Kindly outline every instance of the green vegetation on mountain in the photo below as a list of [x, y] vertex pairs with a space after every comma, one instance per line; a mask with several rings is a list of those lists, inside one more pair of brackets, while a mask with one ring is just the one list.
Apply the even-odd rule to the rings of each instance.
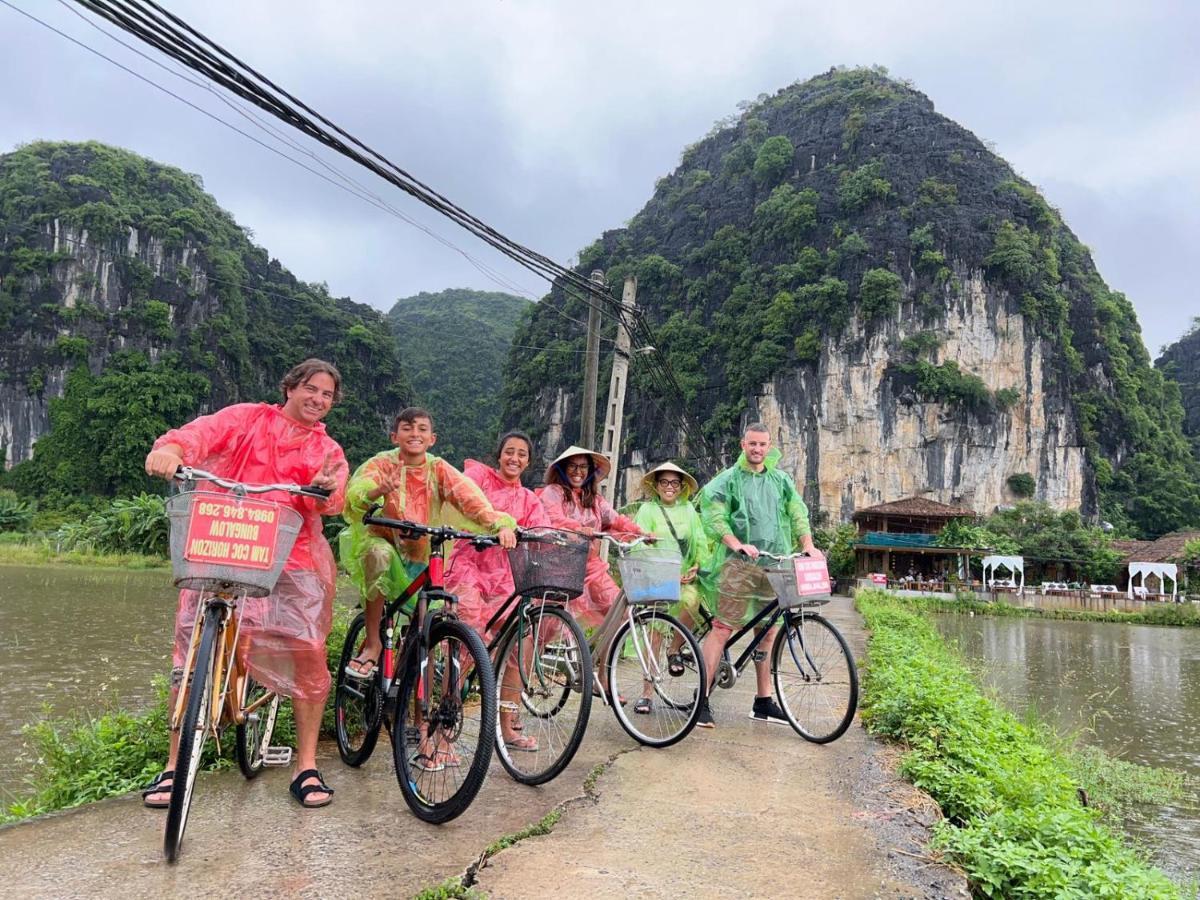
[[[709, 440], [727, 446], [738, 419], [763, 384], [780, 373], [815, 371], [825, 351], [894, 327], [898, 319], [936, 333], [951, 306], [961, 301], [964, 278], [982, 273], [992, 293], [1024, 316], [1027, 340], [1042, 340], [1044, 384], [1032, 386], [1078, 423], [1079, 434], [1062, 436], [1084, 446], [1090, 475], [1084, 502], [1123, 533], [1153, 535], [1200, 522], [1200, 472], [1180, 427], [1182, 414], [1177, 387], [1151, 366], [1131, 303], [1104, 284], [1087, 251], [1040, 194], [971, 133], [935, 112], [928, 98], [877, 69], [836, 70], [760, 98], [684, 150], [678, 169], [658, 181], [654, 195], [624, 228], [611, 231], [580, 253], [579, 273], [601, 268], [616, 293], [627, 274], [637, 275], [639, 303], [657, 330], [655, 348], [672, 365], [691, 411], [697, 415]], [[516, 343], [551, 348], [511, 356], [504, 420], [538, 429], [549, 389], [561, 388], [580, 397], [582, 330], [569, 320], [583, 318], [586, 306], [559, 284], [518, 333]], [[992, 420], [1022, 400], [1015, 388], [990, 391], [978, 373], [926, 358], [935, 346], [896, 353], [885, 374], [892, 395], [943, 404], [961, 419]], [[664, 429], [658, 388], [635, 365], [626, 444], [678, 457], [683, 449]], [[577, 410], [564, 431], [576, 432]]]
[[0, 157], [0, 328], [8, 338], [0, 348], [0, 388], [18, 388], [36, 405], [48, 400], [51, 430], [37, 441], [34, 456], [5, 475], [6, 485], [55, 505], [90, 497], [135, 493], [151, 486], [139, 468], [150, 441], [166, 428], [231, 402], [279, 399], [278, 380], [290, 366], [310, 355], [332, 360], [344, 375], [343, 399], [326, 421], [354, 463], [384, 445], [387, 421], [412, 397], [393, 337], [380, 312], [329, 294], [325, 286], [301, 283], [266, 252], [203, 190], [199, 178], [100, 143], [38, 143]]
[[1180, 339], [1164, 349], [1155, 366], [1168, 378], [1178, 384], [1184, 413], [1183, 430], [1191, 442], [1195, 456], [1200, 461], [1200, 315], [1192, 320], [1190, 327]]
[[434, 414], [438, 436], [436, 452], [459, 464], [466, 457], [483, 459], [493, 452], [500, 422], [503, 375], [513, 337], [523, 316], [531, 310], [531, 302], [511, 294], [460, 289], [450, 289], [436, 293], [422, 293], [398, 300], [386, 317], [400, 344], [400, 353], [419, 402]]

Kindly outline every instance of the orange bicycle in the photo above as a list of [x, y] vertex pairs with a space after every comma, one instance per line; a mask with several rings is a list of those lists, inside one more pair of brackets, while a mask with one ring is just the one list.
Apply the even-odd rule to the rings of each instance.
[[288, 484], [252, 485], [224, 479], [202, 470], [181, 467], [174, 478], [192, 487], [197, 480], [209, 482], [228, 491], [185, 489], [167, 500], [174, 585], [200, 592], [179, 690], [169, 718], [171, 730], [181, 735], [166, 821], [163, 851], [168, 861], [175, 861], [179, 854], [205, 742], [211, 735], [219, 747], [222, 734], [232, 725], [235, 729], [235, 754], [244, 777], [253, 779], [265, 765], [289, 765], [292, 748], [270, 746], [280, 698], [254, 681], [239, 650], [239, 628], [245, 599], [270, 595], [284, 567], [303, 522], [299, 512], [273, 501], [251, 499], [246, 495], [279, 492], [327, 499], [329, 492], [317, 487]]

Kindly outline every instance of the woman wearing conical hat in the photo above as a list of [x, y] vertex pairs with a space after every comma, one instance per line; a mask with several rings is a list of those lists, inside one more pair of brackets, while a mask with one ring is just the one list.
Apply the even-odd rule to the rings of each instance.
[[[599, 492], [599, 484], [609, 473], [611, 466], [607, 458], [601, 454], [578, 446], [570, 446], [550, 464], [545, 474], [545, 484], [538, 493], [553, 526], [592, 535], [604, 532], [619, 533], [625, 538], [646, 534], [633, 519], [619, 514]], [[593, 543], [587, 566], [584, 594], [569, 604], [569, 610], [582, 625], [590, 627], [600, 624], [621, 591], [612, 579], [605, 562], [599, 558], [597, 542]]]
[[[644, 501], [635, 514], [635, 521], [642, 529], [655, 535], [667, 546], [678, 546], [682, 557], [680, 600], [668, 610], [691, 630], [699, 619], [698, 607], [702, 599], [701, 571], [707, 567], [710, 553], [708, 539], [698, 512], [689, 500], [699, 492], [696, 478], [672, 463], [666, 462], [649, 471], [641, 482]], [[677, 677], [685, 673], [684, 661], [679, 654], [683, 637], [677, 633], [668, 653], [668, 673]], [[646, 681], [642, 698], [635, 704], [634, 711], [639, 714], [651, 714], [653, 710], [653, 685]], [[654, 640], [662, 639], [656, 632]]]

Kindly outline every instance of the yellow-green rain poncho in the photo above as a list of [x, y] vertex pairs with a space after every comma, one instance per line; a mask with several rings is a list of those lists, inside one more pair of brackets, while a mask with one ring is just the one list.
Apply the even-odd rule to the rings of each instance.
[[[494, 534], [504, 527], [516, 528], [513, 517], [495, 510], [480, 487], [440, 457], [427, 453], [424, 463], [405, 466], [398, 448], [377, 454], [359, 467], [348, 482], [343, 516], [350, 525], [339, 536], [339, 559], [363, 597], [395, 598], [408, 586], [430, 556], [430, 539], [402, 540], [394, 529], [363, 525], [363, 514], [376, 502], [382, 502], [381, 517], [414, 521], [420, 524], [452, 527], [462, 530]], [[396, 489], [375, 502], [367, 499], [384, 476], [402, 469], [405, 476]], [[373, 577], [369, 576], [365, 562], [372, 553], [386, 558], [386, 564], [371, 566]]]
[[681, 585], [679, 602], [668, 609], [671, 614], [676, 616], [686, 611], [697, 622], [696, 609], [702, 601], [711, 611], [714, 607], [715, 596], [711, 565], [711, 547], [699, 513], [692, 503], [691, 477], [684, 478], [681, 492], [673, 505], [667, 506], [660, 501], [653, 487], [653, 479], [659, 470], [652, 470], [643, 481], [643, 488], [646, 499], [635, 512], [634, 521], [644, 530], [657, 536], [661, 542], [677, 543], [682, 556], [682, 570], [686, 572], [695, 566], [699, 571], [696, 580]]
[[[751, 470], [743, 452], [734, 465], [718, 474], [700, 493], [701, 516], [705, 530], [713, 542], [712, 569], [718, 573], [729, 552], [722, 538], [731, 533], [740, 541], [775, 555], [791, 554], [800, 548], [802, 538], [811, 533], [808, 510], [791, 477], [777, 468], [781, 453], [776, 447], [767, 453], [762, 472], [756, 473]], [[773, 561], [760, 558], [759, 566], [770, 566]]]

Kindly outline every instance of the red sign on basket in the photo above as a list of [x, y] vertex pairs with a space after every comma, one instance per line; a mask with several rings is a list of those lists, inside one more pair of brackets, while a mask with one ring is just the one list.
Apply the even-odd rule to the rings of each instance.
[[193, 502], [184, 552], [187, 561], [254, 569], [269, 569], [273, 566], [280, 511], [276, 503], [239, 499], [231, 497], [227, 500], [204, 499]]
[[797, 591], [801, 597], [820, 596], [828, 596], [831, 592], [830, 579], [826, 561], [821, 559], [799, 557], [794, 560]]

